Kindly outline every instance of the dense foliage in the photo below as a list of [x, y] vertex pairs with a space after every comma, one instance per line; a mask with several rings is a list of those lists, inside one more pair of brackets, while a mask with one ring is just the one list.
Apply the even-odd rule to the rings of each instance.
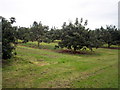
[[54, 42], [54, 40], [59, 40], [58, 46], [54, 46], [58, 48], [60, 48], [58, 47], [64, 48], [64, 47], [68, 49], [75, 50], [73, 51], [84, 49], [85, 51], [87, 47], [88, 48], [92, 51], [92, 48], [98, 48], [104, 45], [105, 44], [107, 44], [109, 48], [112, 45], [120, 45], [120, 30], [116, 30], [118, 29], [114, 26], [110, 25], [111, 26], [106, 26], [106, 28], [103, 28], [103, 27], [93, 30], [88, 29], [90, 28], [86, 28], [88, 21], [83, 22], [83, 19], [81, 18], [80, 22], [77, 17], [74, 23], [70, 22], [68, 23], [70, 24], [66, 24], [66, 22], [64, 22], [61, 29], [56, 29], [55, 27], [50, 29], [48, 26], [44, 25], [40, 22], [39, 23], [35, 21], [33, 23], [31, 27], [30, 28], [22, 27], [14, 27], [11, 25], [15, 22], [15, 18], [14, 17], [10, 18], [10, 21], [9, 21], [2, 17], [2, 35], [3, 33], [2, 46], [3, 50], [2, 55], [4, 59], [12, 58], [10, 57], [14, 54], [13, 51], [15, 49], [14, 44], [17, 44], [16, 41], [20, 40], [24, 41], [21, 43], [26, 43], [29, 41], [37, 41], [38, 43], [38, 47], [39, 47], [41, 42], [48, 42], [46, 43]]
[[29, 28], [23, 27], [19, 27], [17, 33], [17, 37], [16, 35], [17, 39], [23, 40], [23, 43], [25, 43], [29, 41], [30, 39], [30, 32]]
[[97, 35], [99, 39], [101, 39], [104, 44], [108, 44], [108, 48], [109, 47], [112, 45], [120, 45], [120, 30], [116, 30], [118, 29], [116, 27], [111, 25], [109, 27], [107, 24], [106, 29], [105, 29], [102, 27], [98, 29], [95, 30], [96, 34]]
[[78, 18], [76, 18], [76, 20], [74, 24], [73, 25], [70, 21], [69, 25], [66, 25], [66, 23], [63, 24], [61, 39], [61, 42], [59, 42], [59, 46], [62, 48], [66, 47], [66, 48], [70, 49], [74, 49], [74, 51], [84, 48], [85, 50], [85, 47], [89, 48], [92, 52], [92, 47], [94, 47], [98, 48], [101, 44], [100, 44], [98, 39], [95, 37], [95, 33], [92, 31], [88, 29], [90, 28], [85, 28], [85, 27], [87, 24], [87, 19], [84, 24], [83, 26], [82, 24], [83, 20], [82, 17], [80, 22], [79, 23]]
[[31, 35], [33, 39], [33, 41], [37, 41], [38, 43], [38, 48], [40, 43], [40, 42], [44, 41], [46, 39], [45, 34], [47, 31], [49, 27], [44, 25], [43, 26], [41, 22], [39, 22], [39, 24], [35, 21], [34, 20], [33, 26], [31, 28]]
[[93, 47], [98, 48], [102, 46], [104, 44], [108, 44], [108, 48], [109, 47], [112, 45], [120, 45], [120, 32], [115, 26], [109, 25], [111, 26], [106, 26], [106, 28], [103, 28], [103, 27], [93, 30], [88, 29], [90, 28], [86, 28], [88, 21], [86, 20], [83, 24], [83, 19], [81, 18], [80, 22], [77, 17], [74, 23], [69, 22], [68, 26], [65, 21], [64, 24], [63, 22], [62, 29], [56, 29], [55, 27], [50, 29], [50, 31], [48, 26], [42, 25], [42, 23], [41, 22], [37, 23], [38, 22], [34, 21], [32, 26], [30, 28], [20, 27], [18, 29], [17, 35], [18, 39], [23, 40], [23, 43], [25, 43], [29, 41], [37, 41], [38, 43], [38, 47], [41, 42], [45, 42], [49, 43], [54, 41], [55, 40], [59, 40], [62, 42], [59, 42], [57, 47], [65, 48], [63, 47], [65, 47], [69, 49], [73, 49], [75, 51], [77, 50], [89, 48], [92, 52], [92, 49]]
[[16, 36], [15, 38], [16, 34], [15, 36], [16, 30], [17, 29], [10, 24], [13, 24], [15, 22], [15, 18], [11, 17], [13, 18], [10, 18], [10, 21], [9, 21], [2, 17], [2, 58], [4, 59], [8, 59], [12, 57], [15, 53], [16, 52], [13, 53], [14, 48], [15, 50], [15, 46], [12, 44], [14, 44], [16, 40]]

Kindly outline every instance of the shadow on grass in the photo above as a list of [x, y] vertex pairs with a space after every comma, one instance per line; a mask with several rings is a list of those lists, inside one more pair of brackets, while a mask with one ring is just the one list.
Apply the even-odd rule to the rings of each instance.
[[82, 51], [78, 51], [66, 50], [59, 50], [56, 52], [60, 53], [73, 54], [79, 55], [80, 54], [84, 55], [88, 55], [97, 54], [93, 51], [84, 51], [80, 50]]
[[10, 59], [5, 59], [7, 60], [3, 59], [2, 60], [2, 66], [3, 68], [7, 66], [10, 66], [14, 63], [28, 63], [28, 61], [16, 56], [15, 56]]
[[20, 45], [32, 48], [39, 49], [50, 50], [54, 52], [67, 54], [78, 55], [101, 55], [99, 54], [95, 51], [83, 50], [75, 51], [66, 49], [58, 48], [56, 50], [54, 46], [44, 45], [41, 44], [39, 48], [37, 45], [33, 44], [29, 44], [21, 43], [23, 44], [18, 44]]

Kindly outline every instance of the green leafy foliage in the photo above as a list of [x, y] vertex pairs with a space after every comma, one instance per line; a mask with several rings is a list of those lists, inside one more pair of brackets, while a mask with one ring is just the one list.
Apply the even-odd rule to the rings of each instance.
[[39, 46], [40, 42], [44, 41], [46, 39], [45, 35], [45, 31], [46, 33], [48, 29], [48, 26], [42, 25], [42, 23], [40, 21], [39, 24], [35, 21], [34, 20], [33, 26], [31, 28], [31, 33], [33, 40], [33, 41], [37, 41], [38, 43], [38, 48]]
[[[32, 26], [30, 28], [22, 27], [16, 28], [18, 27], [12, 27], [11, 24], [13, 24], [15, 22], [15, 18], [13, 17], [10, 18], [10, 23], [9, 21], [5, 21], [5, 18], [4, 20], [4, 24], [3, 29], [5, 29], [4, 31], [7, 35], [5, 36], [10, 36], [10, 38], [7, 42], [6, 40], [3, 41], [7, 43], [8, 41], [13, 43], [14, 42], [18, 39], [24, 41], [21, 43], [27, 43], [29, 41], [37, 41], [38, 43], [38, 47], [40, 47], [40, 43], [42, 42], [49, 43], [56, 41], [54, 40], [59, 40], [61, 41], [57, 44], [59, 45], [54, 47], [60, 48], [58, 47], [70, 49], [75, 51], [77, 50], [81, 50], [83, 47], [85, 50], [85, 47], [90, 49], [92, 52], [92, 49], [93, 47], [98, 48], [103, 46], [103, 44], [108, 44], [108, 48], [109, 47], [112, 45], [120, 45], [120, 30], [116, 30], [118, 29], [114, 26], [110, 25], [111, 26], [106, 26], [106, 29], [102, 27], [94, 30], [89, 30], [91, 29], [87, 28], [86, 27], [88, 23], [88, 20], [85, 20], [85, 22], [83, 22], [83, 18], [79, 21], [77, 17], [74, 23], [70, 22], [69, 22], [68, 26], [65, 21], [63, 24], [62, 29], [58, 29], [54, 27], [53, 26], [50, 30], [48, 26], [44, 25], [40, 22], [39, 23], [35, 21], [34, 21]], [[10, 30], [5, 30], [7, 29], [5, 28], [9, 29]], [[11, 37], [10, 35], [8, 34], [11, 34]], [[6, 24], [7, 22], [7, 26]], [[14, 41], [11, 41], [12, 40]]]
[[49, 39], [49, 42], [52, 42], [56, 40], [61, 40], [61, 32], [62, 34], [61, 29], [57, 29], [54, 27], [55, 28], [51, 28], [51, 30], [46, 33], [46, 38]]
[[15, 53], [13, 53], [13, 51], [15, 48], [16, 47], [12, 44], [15, 43], [16, 38], [15, 37], [15, 32], [16, 34], [15, 28], [10, 24], [13, 24], [15, 22], [15, 18], [10, 18], [10, 22], [4, 18], [2, 16], [2, 58], [4, 59], [8, 59], [12, 57]]
[[101, 42], [105, 43], [103, 44], [108, 44], [108, 48], [109, 47], [112, 45], [120, 45], [120, 30], [116, 30], [118, 29], [114, 26], [110, 25], [108, 26], [107, 24], [106, 29], [102, 27], [98, 29], [95, 30], [97, 36], [100, 41], [101, 39]]
[[17, 34], [17, 38], [24, 41], [22, 42], [25, 43], [29, 41], [30, 41], [30, 32], [29, 28], [21, 27], [19, 27]]
[[70, 21], [69, 25], [66, 25], [66, 23], [63, 24], [63, 26], [61, 38], [61, 43], [60, 41], [58, 45], [62, 48], [66, 47], [66, 48], [70, 49], [74, 49], [74, 51], [79, 50], [83, 48], [85, 46], [91, 50], [92, 52], [92, 47], [94, 47], [98, 48], [99, 46], [99, 44], [96, 44], [100, 42], [99, 41], [95, 36], [95, 35], [94, 31], [89, 30], [89, 28], [86, 29], [85, 27], [87, 24], [87, 19], [84, 24], [83, 26], [82, 24], [83, 20], [82, 18], [80, 22], [79, 23], [78, 18], [76, 18], [75, 24], [72, 24]]

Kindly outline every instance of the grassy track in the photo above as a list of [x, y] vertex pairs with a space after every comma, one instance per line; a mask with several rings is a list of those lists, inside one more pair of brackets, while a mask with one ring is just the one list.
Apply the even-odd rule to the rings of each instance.
[[35, 44], [36, 43], [29, 42], [23, 46], [19, 45], [17, 48], [17, 56], [9, 60], [11, 62], [8, 64], [3, 66], [3, 88], [51, 88], [67, 88], [65, 87], [72, 88], [117, 88], [118, 86], [118, 50], [114, 50], [101, 48], [95, 50], [95, 54], [89, 55], [81, 55], [65, 54], [59, 53], [53, 50], [52, 50], [55, 43], [49, 44], [41, 43], [45, 45], [45, 49], [40, 49], [28, 47], [27, 46]]

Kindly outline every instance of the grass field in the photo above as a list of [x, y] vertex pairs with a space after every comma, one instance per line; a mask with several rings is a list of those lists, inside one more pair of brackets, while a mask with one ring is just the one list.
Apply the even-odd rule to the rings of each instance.
[[3, 73], [2, 71], [3, 77], [3, 88], [117, 88], [118, 86], [118, 50], [116, 49], [105, 49], [103, 48], [95, 49], [95, 52], [91, 54], [75, 54], [60, 53], [56, 51], [58, 50], [54, 50], [54, 45], [56, 45], [56, 43], [46, 44], [47, 43], [42, 43], [41, 45], [41, 49], [39, 49], [35, 46], [36, 42], [28, 42], [28, 43], [20, 45], [18, 45], [16, 50], [17, 54], [14, 58], [10, 59], [8, 64], [4, 65], [3, 66]]

